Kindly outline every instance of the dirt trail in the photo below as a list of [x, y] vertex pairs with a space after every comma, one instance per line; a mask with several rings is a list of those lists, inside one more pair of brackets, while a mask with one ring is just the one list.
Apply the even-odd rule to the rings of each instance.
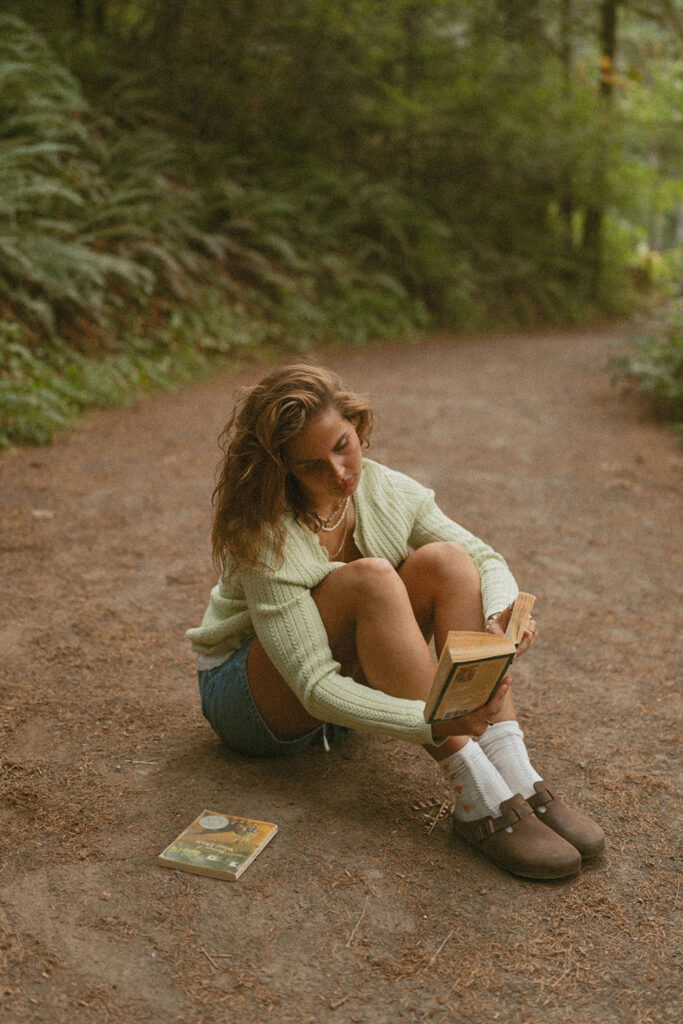
[[[680, 448], [631, 401], [611, 390], [604, 369], [613, 331], [477, 339], [447, 338], [335, 355], [326, 360], [374, 400], [378, 422], [371, 454], [434, 487], [445, 510], [505, 553], [522, 586], [536, 593], [543, 640], [518, 668], [516, 690], [533, 759], [557, 788], [603, 822], [610, 846], [604, 860], [564, 884], [525, 883], [496, 869], [453, 840], [446, 819], [432, 823], [447, 794], [419, 749], [357, 734], [327, 754], [318, 749], [285, 763], [250, 761], [223, 751], [199, 712], [193, 662], [183, 631], [199, 621], [212, 582], [207, 536], [217, 436], [236, 386], [261, 375], [252, 369], [94, 417], [52, 446], [0, 455], [0, 576], [2, 583], [0, 690], [0, 1017], [9, 1024], [254, 1020], [384, 1022], [427, 1020], [548, 1024], [591, 1021], [657, 1024], [678, 1019], [674, 966], [676, 755], [675, 683], [680, 666]], [[157, 868], [156, 854], [204, 807], [276, 821], [281, 833], [236, 885]]]

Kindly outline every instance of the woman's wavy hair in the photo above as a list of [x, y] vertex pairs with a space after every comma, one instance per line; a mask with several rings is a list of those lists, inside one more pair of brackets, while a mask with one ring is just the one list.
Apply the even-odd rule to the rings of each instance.
[[223, 574], [231, 561], [231, 572], [263, 564], [259, 554], [266, 538], [272, 541], [277, 559], [281, 559], [284, 540], [283, 513], [289, 506], [298, 514], [305, 513], [298, 483], [285, 465], [285, 448], [313, 418], [331, 407], [353, 424], [364, 447], [368, 447], [372, 424], [372, 412], [368, 403], [358, 395], [344, 389], [336, 374], [316, 364], [306, 362], [286, 366], [269, 374], [258, 383], [240, 392], [233, 412], [219, 438], [223, 456], [218, 466], [217, 484], [213, 494], [214, 515], [212, 531], [212, 550], [215, 567]]

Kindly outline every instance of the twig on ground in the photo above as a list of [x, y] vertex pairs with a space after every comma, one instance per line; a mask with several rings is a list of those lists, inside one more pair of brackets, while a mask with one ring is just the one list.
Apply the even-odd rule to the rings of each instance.
[[204, 947], [200, 947], [200, 951], [204, 954], [214, 970], [217, 972], [219, 971], [219, 967], [216, 963], [212, 956], [208, 953]]
[[434, 963], [441, 952], [456, 930], [453, 927], [434, 954], [428, 962], [428, 966], [431, 967]]
[[361, 914], [359, 919], [354, 928], [346, 944], [349, 948], [356, 934], [365, 914], [369, 898], [369, 892], [366, 896], [365, 903]]
[[431, 834], [436, 825], [441, 819], [444, 810], [448, 804], [448, 799], [445, 799], [441, 805], [427, 833], [429, 835]]

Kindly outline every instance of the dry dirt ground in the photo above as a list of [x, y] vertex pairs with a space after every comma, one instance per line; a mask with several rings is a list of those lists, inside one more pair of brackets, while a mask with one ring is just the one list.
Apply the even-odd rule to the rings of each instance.
[[[565, 796], [602, 821], [609, 838], [604, 859], [562, 884], [527, 882], [505, 874], [454, 839], [442, 808], [448, 794], [420, 749], [357, 733], [327, 754], [321, 748], [279, 763], [237, 757], [221, 747], [199, 712], [193, 661], [183, 630], [199, 621], [213, 580], [207, 539], [217, 437], [237, 386], [257, 379], [262, 368], [246, 367], [176, 393], [154, 395], [131, 407], [93, 416], [51, 446], [1, 455], [0, 791], [0, 1019], [8, 1023], [256, 1021], [313, 1022], [500, 1021], [525, 1024], [679, 1021], [675, 983], [677, 675], [680, 595], [680, 447], [634, 401], [610, 388], [605, 365], [617, 328], [519, 337], [445, 338], [325, 355], [351, 385], [372, 396], [378, 414], [372, 454], [434, 487], [445, 510], [505, 553], [523, 588], [535, 592], [543, 642], [518, 664], [516, 693], [534, 762]], [[158, 868], [156, 856], [204, 807], [274, 821], [280, 833], [236, 884]]]

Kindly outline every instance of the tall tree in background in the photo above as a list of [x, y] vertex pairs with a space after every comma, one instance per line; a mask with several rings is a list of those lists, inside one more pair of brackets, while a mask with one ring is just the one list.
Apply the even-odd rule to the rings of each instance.
[[104, 33], [106, 26], [106, 15], [108, 0], [73, 0], [73, 17], [75, 24], [79, 31], [91, 30], [99, 34]]
[[[559, 37], [559, 58], [561, 63], [563, 112], [562, 117], [565, 127], [565, 138], [571, 134], [571, 112], [573, 103], [574, 51], [574, 0], [560, 0]], [[573, 227], [576, 204], [573, 185], [574, 171], [571, 147], [568, 148], [562, 165], [559, 201], [560, 220], [568, 256], [573, 252]]]
[[607, 179], [611, 148], [614, 79], [617, 38], [617, 14], [620, 0], [602, 0], [600, 7], [600, 29], [599, 33], [600, 51], [599, 104], [591, 197], [586, 209], [583, 239], [583, 251], [588, 273], [588, 282], [592, 297], [597, 298], [599, 294], [604, 256], [604, 225], [607, 202]]

